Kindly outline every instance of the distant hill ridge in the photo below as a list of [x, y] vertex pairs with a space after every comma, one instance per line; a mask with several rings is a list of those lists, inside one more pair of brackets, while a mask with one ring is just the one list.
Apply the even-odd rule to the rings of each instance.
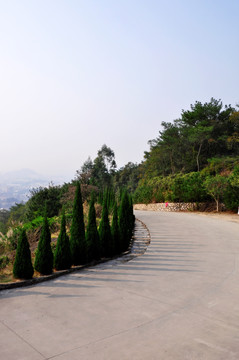
[[9, 183], [9, 181], [15, 181], [15, 180], [27, 182], [34, 180], [40, 181], [39, 180], [47, 182], [47, 178], [30, 169], [19, 169], [21, 170], [7, 172], [5, 173], [0, 173], [0, 183]]
[[54, 184], [59, 184], [64, 182], [64, 179], [59, 177], [49, 178], [38, 173], [33, 170], [29, 169], [19, 169], [21, 170], [12, 171], [4, 173], [0, 173], [0, 208], [8, 209], [16, 203], [24, 202], [28, 199], [29, 191], [31, 188], [43, 186], [44, 187], [49, 185], [49, 183], [54, 182]]

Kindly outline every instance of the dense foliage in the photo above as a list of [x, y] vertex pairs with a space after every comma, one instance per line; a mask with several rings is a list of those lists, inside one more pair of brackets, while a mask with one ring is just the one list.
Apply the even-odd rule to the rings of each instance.
[[227, 209], [235, 211], [239, 204], [238, 168], [239, 164], [239, 112], [229, 105], [224, 107], [221, 101], [212, 98], [210, 102], [204, 104], [197, 102], [187, 111], [183, 110], [180, 118], [171, 123], [162, 122], [162, 129], [156, 139], [149, 141], [151, 151], [145, 152], [145, 159], [141, 166], [141, 178], [134, 193], [134, 201], [143, 203], [168, 201], [175, 202], [206, 202], [215, 201], [216, 209], [220, 211], [220, 203], [224, 203]]
[[[52, 274], [53, 268], [57, 270], [62, 270], [70, 268], [72, 264], [77, 265], [72, 260], [74, 256], [78, 260], [80, 255], [80, 263], [83, 264], [103, 258], [109, 258], [119, 254], [127, 250], [130, 243], [134, 226], [134, 220], [132, 200], [127, 191], [123, 191], [120, 198], [119, 215], [117, 201], [115, 201], [112, 211], [113, 215], [109, 214], [108, 203], [110, 204], [112, 200], [110, 194], [112, 190], [105, 191], [102, 211], [98, 212], [101, 207], [99, 204], [95, 204], [95, 194], [92, 193], [88, 214], [87, 230], [85, 234], [83, 206], [81, 201], [80, 184], [78, 184], [76, 189], [75, 200], [73, 208], [73, 214], [71, 218], [71, 225], [66, 223], [66, 217], [64, 207], [62, 211], [60, 232], [56, 244], [52, 242], [49, 221], [52, 225], [52, 220], [56, 221], [56, 218], [50, 218], [48, 222], [46, 208], [44, 217], [39, 217], [21, 226], [19, 224], [15, 229], [15, 239], [17, 246], [17, 250], [14, 265], [14, 276], [18, 278], [31, 278], [33, 274], [33, 269], [31, 259], [31, 253], [27, 237], [26, 230], [30, 234], [34, 226], [41, 229], [40, 233], [40, 237], [35, 255], [35, 260], [34, 264], [35, 270], [44, 275]], [[10, 259], [4, 255], [1, 257], [0, 267], [6, 267]], [[76, 237], [72, 247], [67, 232], [70, 227], [70, 238]], [[95, 207], [98, 207], [97, 212], [100, 219], [96, 217]], [[84, 239], [84, 250], [81, 240]], [[54, 255], [51, 248], [55, 248]], [[76, 255], [73, 251], [77, 251]], [[99, 222], [99, 227], [96, 226]]]
[[101, 191], [106, 188], [112, 186], [112, 177], [114, 173], [116, 168], [115, 155], [113, 150], [108, 147], [104, 144], [98, 152], [96, 157], [93, 162], [89, 157], [82, 166], [80, 170], [77, 170], [77, 177], [81, 182], [83, 184], [94, 185], [98, 187]]
[[51, 184], [49, 187], [42, 188], [42, 187], [37, 188], [30, 191], [31, 195], [29, 200], [26, 205], [25, 214], [26, 218], [30, 221], [39, 216], [43, 216], [45, 211], [46, 206], [47, 216], [52, 217], [58, 214], [61, 208], [61, 204], [60, 200], [61, 196], [61, 186], [55, 186]]
[[238, 144], [239, 138], [239, 112], [235, 111], [230, 105], [223, 108], [222, 100], [216, 100], [212, 98], [210, 102], [203, 104], [197, 101], [188, 111], [183, 110], [180, 118], [176, 120], [172, 123], [162, 122], [163, 130], [159, 132], [159, 136], [155, 139], [149, 141], [150, 147], [150, 151], [145, 153], [145, 159], [143, 171], [144, 177], [164, 176], [180, 172], [185, 173], [195, 171], [199, 171], [207, 165], [208, 159], [216, 157], [227, 156], [239, 156], [239, 148]]
[[192, 172], [185, 174], [180, 173], [173, 175], [152, 177], [151, 179], [146, 178], [141, 180], [137, 189], [134, 194], [134, 201], [137, 203], [164, 202], [196, 202], [198, 203], [215, 201], [217, 210], [220, 210], [219, 203], [224, 203], [227, 209], [236, 211], [239, 204], [239, 169], [238, 160], [234, 160], [234, 168], [230, 169], [232, 163], [228, 161], [229, 169], [226, 165], [227, 161], [219, 161], [216, 158], [215, 161], [210, 161], [209, 165], [199, 172]]
[[3, 235], [4, 234], [6, 233], [8, 228], [7, 224], [10, 216], [10, 212], [9, 211], [5, 209], [1, 209], [0, 212], [0, 231]]

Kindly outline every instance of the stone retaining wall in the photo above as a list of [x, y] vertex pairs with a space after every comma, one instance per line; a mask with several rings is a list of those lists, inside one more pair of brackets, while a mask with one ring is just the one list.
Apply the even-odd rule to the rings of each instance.
[[152, 203], [148, 204], [134, 204], [134, 210], [142, 210], [161, 211], [166, 211], [170, 212], [175, 211], [193, 211], [198, 210], [198, 204], [194, 203]]

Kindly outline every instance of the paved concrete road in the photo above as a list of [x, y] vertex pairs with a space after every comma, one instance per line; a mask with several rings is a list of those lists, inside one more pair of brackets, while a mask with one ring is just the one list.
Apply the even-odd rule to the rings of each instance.
[[238, 267], [239, 245], [239, 224], [195, 214], [144, 212], [137, 211], [135, 215], [148, 226], [151, 234], [151, 243], [144, 255], [124, 263], [110, 263], [101, 265], [32, 287], [1, 291], [0, 296], [0, 360], [39, 360], [44, 359], [67, 360], [112, 360], [116, 359], [147, 360], [157, 359], [168, 360], [222, 360], [239, 359], [239, 282]]

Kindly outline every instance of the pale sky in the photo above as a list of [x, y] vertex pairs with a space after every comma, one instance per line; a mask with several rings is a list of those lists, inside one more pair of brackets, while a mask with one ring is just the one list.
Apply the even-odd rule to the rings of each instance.
[[0, 134], [1, 172], [29, 168], [46, 175], [64, 175], [73, 178], [76, 171], [90, 155], [93, 160], [100, 147], [105, 144], [114, 150], [118, 168], [130, 161], [140, 163], [143, 159], [144, 151], [149, 149], [148, 140], [156, 138], [162, 121], [172, 121], [180, 116], [182, 109], [190, 109], [190, 103], [210, 101], [211, 97], [222, 100], [224, 104], [236, 105], [239, 101], [238, 85], [239, 81], [239, 0], [97, 0], [0, 0], [0, 113], [1, 129]]

